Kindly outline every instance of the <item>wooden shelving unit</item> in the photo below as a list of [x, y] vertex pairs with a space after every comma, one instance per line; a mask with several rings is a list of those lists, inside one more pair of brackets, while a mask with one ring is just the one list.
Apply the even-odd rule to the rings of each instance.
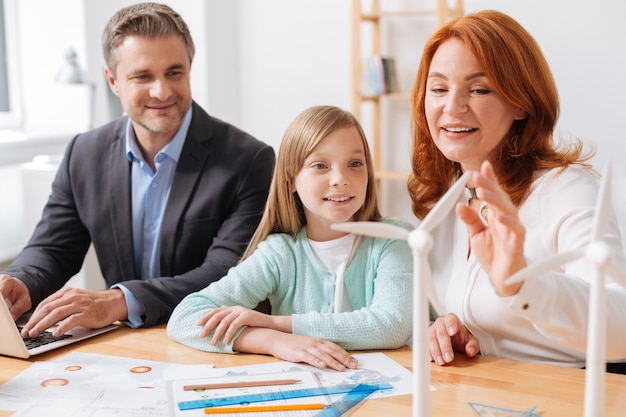
[[[380, 0], [353, 0], [353, 43], [352, 47], [353, 73], [353, 112], [363, 124], [362, 104], [367, 103], [371, 106], [367, 121], [372, 129], [368, 136], [371, 142], [374, 166], [377, 179], [407, 180], [409, 172], [383, 170], [381, 161], [382, 147], [393, 145], [381, 135], [381, 113], [380, 102], [382, 98], [389, 100], [408, 100], [410, 95], [409, 91], [397, 92], [379, 95], [363, 95], [361, 82], [364, 69], [363, 65], [364, 55], [362, 48], [365, 42], [362, 38], [361, 32], [364, 25], [369, 25], [372, 34], [367, 38], [368, 53], [372, 55], [381, 55], [381, 21], [388, 19], [401, 19], [419, 16], [431, 16], [436, 19], [438, 27], [451, 18], [464, 14], [464, 0], [455, 0], [455, 5], [451, 8], [446, 0], [432, 0], [433, 8], [397, 10], [381, 10]], [[369, 6], [368, 10], [364, 10], [365, 4]]]

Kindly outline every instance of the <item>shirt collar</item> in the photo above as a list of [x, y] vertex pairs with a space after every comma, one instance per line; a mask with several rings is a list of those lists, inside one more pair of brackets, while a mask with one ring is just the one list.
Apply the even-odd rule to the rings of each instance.
[[[184, 118], [181, 126], [172, 139], [158, 154], [164, 154], [177, 162], [180, 156], [190, 124], [192, 116], [192, 108], [191, 106]], [[135, 160], [143, 161], [143, 156], [139, 147], [135, 133], [130, 119], [129, 117], [126, 127], [125, 139], [126, 155], [131, 162]]]

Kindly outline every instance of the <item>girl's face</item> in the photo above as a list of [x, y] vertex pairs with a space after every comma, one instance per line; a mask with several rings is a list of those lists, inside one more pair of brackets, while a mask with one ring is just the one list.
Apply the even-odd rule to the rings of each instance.
[[324, 241], [337, 238], [347, 234], [330, 229], [331, 223], [350, 221], [365, 202], [368, 182], [368, 174], [364, 147], [357, 128], [353, 126], [347, 126], [333, 132], [319, 142], [305, 161], [302, 168], [295, 178], [293, 191], [297, 192], [302, 202], [307, 223], [307, 236], [311, 239], [317, 241]]
[[526, 118], [525, 112], [511, 104], [495, 92], [477, 60], [467, 47], [459, 39], [451, 38], [440, 45], [434, 56], [429, 69], [425, 100], [425, 112], [430, 133], [437, 147], [447, 159], [460, 163], [464, 170], [477, 170], [482, 163], [496, 147], [510, 129], [514, 121]]

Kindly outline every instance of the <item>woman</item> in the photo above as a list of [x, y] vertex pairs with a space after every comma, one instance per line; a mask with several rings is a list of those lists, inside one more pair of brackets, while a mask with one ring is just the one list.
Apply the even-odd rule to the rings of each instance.
[[[559, 112], [558, 92], [548, 65], [537, 43], [521, 25], [509, 16], [496, 11], [481, 11], [451, 21], [434, 33], [426, 44], [412, 93], [412, 116], [414, 124], [414, 148], [409, 189], [415, 215], [421, 219], [463, 171], [473, 171], [464, 200], [433, 233], [435, 245], [431, 253], [433, 275], [445, 316], [437, 318], [429, 330], [430, 359], [441, 365], [452, 362], [455, 350], [472, 356], [478, 353], [576, 367], [584, 367], [590, 280], [594, 277], [593, 266], [585, 259], [571, 263], [521, 283], [508, 286], [504, 280], [528, 264], [589, 244], [599, 183], [597, 176], [586, 162], [593, 154], [584, 154], [581, 142], [556, 146], [553, 135]], [[607, 287], [608, 328], [607, 357], [613, 360], [626, 359], [626, 291], [609, 277]], [[603, 239], [613, 251], [617, 262], [624, 264], [622, 244], [613, 212]]]

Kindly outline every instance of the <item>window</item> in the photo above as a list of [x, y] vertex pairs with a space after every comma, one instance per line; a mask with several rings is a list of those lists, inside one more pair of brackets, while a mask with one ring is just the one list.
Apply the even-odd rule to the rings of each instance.
[[15, 10], [16, 0], [0, 0], [0, 129], [19, 128], [21, 121], [21, 115], [19, 97], [18, 63], [17, 48], [17, 31], [15, 25], [17, 18]]

